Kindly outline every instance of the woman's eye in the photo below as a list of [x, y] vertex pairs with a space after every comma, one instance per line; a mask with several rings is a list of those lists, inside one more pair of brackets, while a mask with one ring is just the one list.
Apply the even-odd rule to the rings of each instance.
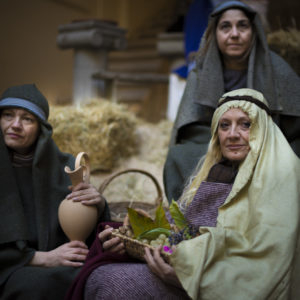
[[243, 29], [248, 29], [250, 25], [248, 22], [241, 22], [243, 23], [239, 23], [239, 27]]
[[222, 30], [226, 30], [230, 28], [229, 24], [222, 24], [220, 28]]
[[225, 30], [230, 28], [231, 27], [230, 23], [226, 22], [223, 22], [219, 24], [218, 27], [220, 30]]
[[250, 128], [251, 124], [251, 122], [243, 122], [242, 124], [243, 128], [247, 128], [246, 129]]
[[221, 122], [219, 125], [220, 128], [223, 129], [227, 129], [229, 126], [229, 124], [225, 122]]
[[24, 121], [28, 123], [31, 123], [35, 120], [31, 119], [33, 118], [27, 117], [22, 118], [24, 119]]
[[1, 116], [6, 119], [10, 119], [13, 118], [13, 114], [9, 112], [3, 112]]

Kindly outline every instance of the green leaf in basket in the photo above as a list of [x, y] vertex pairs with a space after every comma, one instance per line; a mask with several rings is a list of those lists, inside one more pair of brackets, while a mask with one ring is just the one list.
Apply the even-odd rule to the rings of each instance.
[[160, 203], [156, 210], [155, 223], [156, 227], [160, 228], [171, 229], [170, 225], [165, 215], [165, 212], [163, 208], [162, 203]]
[[128, 213], [130, 224], [132, 228], [135, 237], [136, 237], [140, 235], [144, 232], [152, 229], [156, 227], [154, 222], [150, 217], [144, 216], [140, 214], [135, 210], [131, 208], [128, 208]]
[[166, 234], [164, 235], [169, 236], [170, 234], [170, 230], [165, 228], [156, 228], [149, 230], [143, 233], [136, 238], [140, 240], [143, 239], [153, 240], [157, 239], [160, 234]]
[[173, 199], [172, 202], [169, 208], [170, 213], [175, 223], [175, 224], [180, 230], [187, 226], [189, 226], [188, 225], [187, 221], [186, 221], [184, 216], [180, 210], [177, 203]]

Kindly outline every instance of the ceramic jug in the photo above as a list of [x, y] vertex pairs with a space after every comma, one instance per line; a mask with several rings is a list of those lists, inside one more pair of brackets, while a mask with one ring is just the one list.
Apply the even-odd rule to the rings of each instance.
[[[85, 205], [80, 202], [75, 202], [71, 200], [64, 199], [61, 203], [58, 210], [58, 216], [61, 227], [66, 235], [71, 241], [74, 240], [85, 241], [95, 227], [97, 222], [98, 216], [98, 211], [96, 206], [89, 206]], [[65, 171], [70, 177], [73, 187], [82, 182], [89, 183], [90, 173], [89, 159], [87, 153], [81, 151], [77, 156], [75, 162], [75, 169], [71, 170], [68, 166], [65, 167]], [[81, 164], [83, 157], [85, 161], [84, 165]]]

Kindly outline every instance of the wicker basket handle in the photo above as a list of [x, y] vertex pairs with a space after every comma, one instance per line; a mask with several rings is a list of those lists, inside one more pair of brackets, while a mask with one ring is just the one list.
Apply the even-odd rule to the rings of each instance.
[[98, 190], [100, 194], [103, 194], [104, 190], [113, 179], [123, 174], [132, 172], [141, 173], [149, 177], [153, 182], [156, 188], [157, 192], [157, 197], [155, 201], [157, 206], [158, 205], [163, 202], [163, 193], [158, 181], [157, 180], [152, 174], [144, 170], [140, 169], [130, 168], [132, 169], [127, 169], [120, 171], [116, 172], [109, 177], [103, 181]]

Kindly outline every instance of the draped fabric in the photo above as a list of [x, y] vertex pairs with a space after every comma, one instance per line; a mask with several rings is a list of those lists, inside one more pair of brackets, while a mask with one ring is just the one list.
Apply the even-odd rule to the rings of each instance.
[[[261, 23], [258, 15], [256, 15], [253, 22], [256, 33], [256, 42], [252, 48], [248, 62], [247, 75], [247, 87], [260, 91], [268, 101], [271, 112], [277, 112], [281, 114], [300, 117], [300, 103], [298, 100], [300, 93], [300, 80], [298, 76], [292, 69], [280, 56], [269, 50], [263, 27]], [[177, 130], [183, 126], [200, 120], [199, 119], [197, 105], [204, 105], [209, 107], [216, 108], [219, 98], [225, 93], [223, 73], [223, 63], [217, 45], [215, 34], [204, 57], [198, 56], [196, 65], [193, 71], [191, 71], [175, 123], [172, 139], [173, 144], [176, 140], [177, 134]], [[204, 47], [206, 42], [204, 37], [201, 42], [200, 48]], [[209, 22], [215, 22], [217, 17], [211, 17]]]
[[[73, 156], [60, 151], [51, 137], [52, 129], [49, 123], [43, 121], [34, 153], [32, 168], [27, 167], [30, 178], [21, 179], [14, 170], [9, 154], [0, 129], [0, 193], [1, 197], [0, 206], [0, 266], [0, 299], [61, 299], [79, 269], [68, 267], [44, 268], [27, 266], [36, 251], [49, 251], [69, 241], [60, 227], [58, 220], [58, 207], [60, 203], [70, 191], [67, 187], [72, 184], [63, 167], [68, 166], [73, 170], [75, 161]], [[28, 189], [27, 181], [31, 186], [32, 199], [22, 199], [21, 192]], [[27, 210], [23, 209], [23, 203], [31, 200], [33, 209]], [[49, 290], [55, 291], [56, 298]], [[36, 249], [30, 246], [36, 244]], [[32, 214], [30, 219], [27, 217]]]
[[[249, 144], [251, 149], [245, 160], [241, 163], [231, 191], [224, 204], [219, 208], [216, 227], [201, 227], [201, 235], [191, 240], [181, 242], [176, 251], [171, 257], [172, 264], [184, 288], [192, 299], [288, 299], [292, 266], [295, 251], [299, 221], [300, 169], [300, 161], [291, 148], [282, 133], [265, 111], [253, 103], [234, 100], [221, 105], [214, 113], [211, 132], [212, 136], [210, 147], [216, 147], [215, 137], [219, 119], [228, 109], [233, 107], [241, 109], [248, 114], [251, 121]], [[242, 89], [226, 94], [230, 96], [248, 95], [258, 99], [266, 104], [261, 94], [249, 89]], [[208, 153], [201, 169], [205, 174], [211, 168], [213, 159], [212, 154]]]
[[[40, 279], [45, 278], [43, 282], [39, 285], [40, 290], [47, 289], [45, 282], [53, 282], [50, 278], [56, 278], [62, 271], [66, 272], [66, 278], [71, 277], [71, 281], [75, 274], [71, 268], [68, 271], [60, 269], [54, 268], [50, 271], [45, 268], [32, 268], [37, 272], [33, 274], [27, 265], [32, 258], [36, 250], [43, 251], [49, 251], [68, 241], [67, 238], [59, 226], [57, 214], [59, 204], [69, 192], [67, 187], [71, 184], [70, 180], [63, 170], [64, 166], [67, 165], [73, 168], [74, 164], [74, 158], [68, 154], [61, 153], [51, 138], [52, 129], [49, 123], [41, 124], [41, 132], [37, 142], [31, 170], [27, 166], [29, 177], [31, 173], [32, 178], [24, 178], [24, 189], [21, 181], [16, 175], [11, 162], [9, 153], [4, 143], [2, 134], [0, 131], [0, 192], [1, 196], [0, 207], [0, 257], [1, 269], [0, 271], [1, 299], [12, 297], [16, 299], [23, 299], [21, 297], [35, 299], [34, 294], [25, 292], [21, 277], [27, 282], [28, 287], [32, 287], [31, 283], [35, 285], [33, 277], [37, 275]], [[26, 211], [23, 207], [24, 199], [22, 199], [21, 191], [28, 189], [27, 183], [31, 185], [31, 194], [33, 195], [32, 206], [35, 210]], [[59, 294], [64, 287], [58, 285], [57, 288]], [[34, 249], [28, 245], [29, 239], [32, 245], [37, 245]], [[28, 213], [33, 214], [28, 220]], [[33, 237], [31, 231], [35, 233]], [[38, 292], [39, 288], [35, 287]]]
[[[104, 252], [101, 244], [97, 236], [91, 248], [85, 264], [73, 283], [66, 296], [65, 300], [80, 300], [84, 298], [85, 300], [126, 299], [183, 299], [189, 299], [185, 291], [181, 289], [165, 283], [160, 278], [153, 274], [146, 264], [136, 260], [126, 255], [120, 255], [108, 252]], [[215, 226], [218, 208], [224, 201], [231, 189], [232, 184], [228, 184], [212, 182], [204, 182], [200, 187], [192, 203], [188, 208], [186, 212], [186, 218], [190, 224], [198, 225], [206, 225], [209, 221], [211, 226]], [[122, 223], [109, 223], [100, 223], [98, 227], [98, 232], [104, 230], [106, 224], [117, 229]]]
[[[84, 294], [86, 299], [127, 299], [137, 299], [141, 297], [148, 299], [162, 298], [167, 299], [186, 298], [185, 292], [193, 299], [239, 299], [288, 299], [293, 260], [295, 252], [299, 222], [300, 162], [283, 135], [266, 111], [255, 104], [244, 100], [235, 100], [222, 104], [215, 112], [212, 123], [210, 149], [199, 171], [185, 192], [192, 197], [181, 196], [181, 204], [186, 210], [186, 217], [200, 226], [200, 236], [179, 243], [176, 250], [171, 256], [171, 263], [185, 291], [170, 287], [150, 273], [146, 264], [137, 263], [127, 257], [104, 252], [97, 236], [86, 264], [77, 280], [73, 285], [67, 299], [78, 299]], [[251, 149], [244, 161], [240, 163], [239, 168], [233, 183], [207, 182], [197, 183], [203, 174], [208, 174], [216, 165], [214, 148], [218, 147], [217, 128], [220, 117], [230, 108], [239, 108], [249, 115], [251, 122], [249, 144]], [[242, 89], [223, 96], [252, 96], [267, 105], [266, 101], [260, 93], [249, 89]], [[195, 183], [197, 187], [195, 194], [190, 193]], [[219, 170], [209, 177], [219, 177]], [[226, 178], [233, 178], [227, 171]], [[210, 217], [205, 214], [206, 209]]]
[[98, 236], [99, 233], [104, 230], [106, 225], [115, 228], [119, 228], [123, 223], [111, 222], [104, 222], [99, 224], [97, 229], [97, 233], [89, 251], [86, 261], [80, 272], [70, 287], [66, 295], [65, 300], [82, 300], [84, 296], [84, 292], [86, 281], [92, 272], [97, 268], [107, 264], [117, 263], [124, 262], [137, 262], [137, 260], [130, 257], [126, 254], [122, 255], [117, 254], [108, 252], [104, 252]]
[[191, 224], [197, 227], [204, 226], [215, 227], [218, 214], [219, 207], [223, 204], [232, 188], [232, 184], [209, 182], [203, 181], [197, 191], [195, 195], [193, 200], [187, 208], [185, 214], [184, 214], [186, 219], [189, 220], [189, 224]]
[[110, 300], [114, 299], [119, 300], [141, 300], [139, 299], [148, 300], [156, 299], [175, 300], [186, 300], [190, 299], [187, 295], [184, 290], [167, 284], [165, 283], [150, 270], [146, 263], [119, 263], [107, 265], [104, 265], [94, 270], [87, 280], [85, 290], [84, 300]]
[[[57, 210], [60, 203], [69, 192], [68, 187], [71, 183], [68, 175], [64, 172], [64, 168], [67, 164], [70, 168], [74, 168], [74, 159], [71, 155], [60, 152], [51, 137], [52, 131], [50, 124], [48, 127], [42, 125], [40, 134], [35, 151], [32, 167], [32, 176], [34, 199], [36, 210], [39, 247], [37, 250], [43, 251], [52, 249], [67, 240], [58, 223]], [[7, 230], [0, 230], [0, 244], [18, 241], [23, 241], [27, 239], [26, 222], [21, 205], [20, 194], [17, 186], [11, 161], [1, 133], [0, 134], [1, 168], [0, 172], [1, 180], [1, 196], [0, 209], [2, 217], [0, 220], [1, 228], [7, 228]], [[7, 223], [12, 225], [7, 227]]]

